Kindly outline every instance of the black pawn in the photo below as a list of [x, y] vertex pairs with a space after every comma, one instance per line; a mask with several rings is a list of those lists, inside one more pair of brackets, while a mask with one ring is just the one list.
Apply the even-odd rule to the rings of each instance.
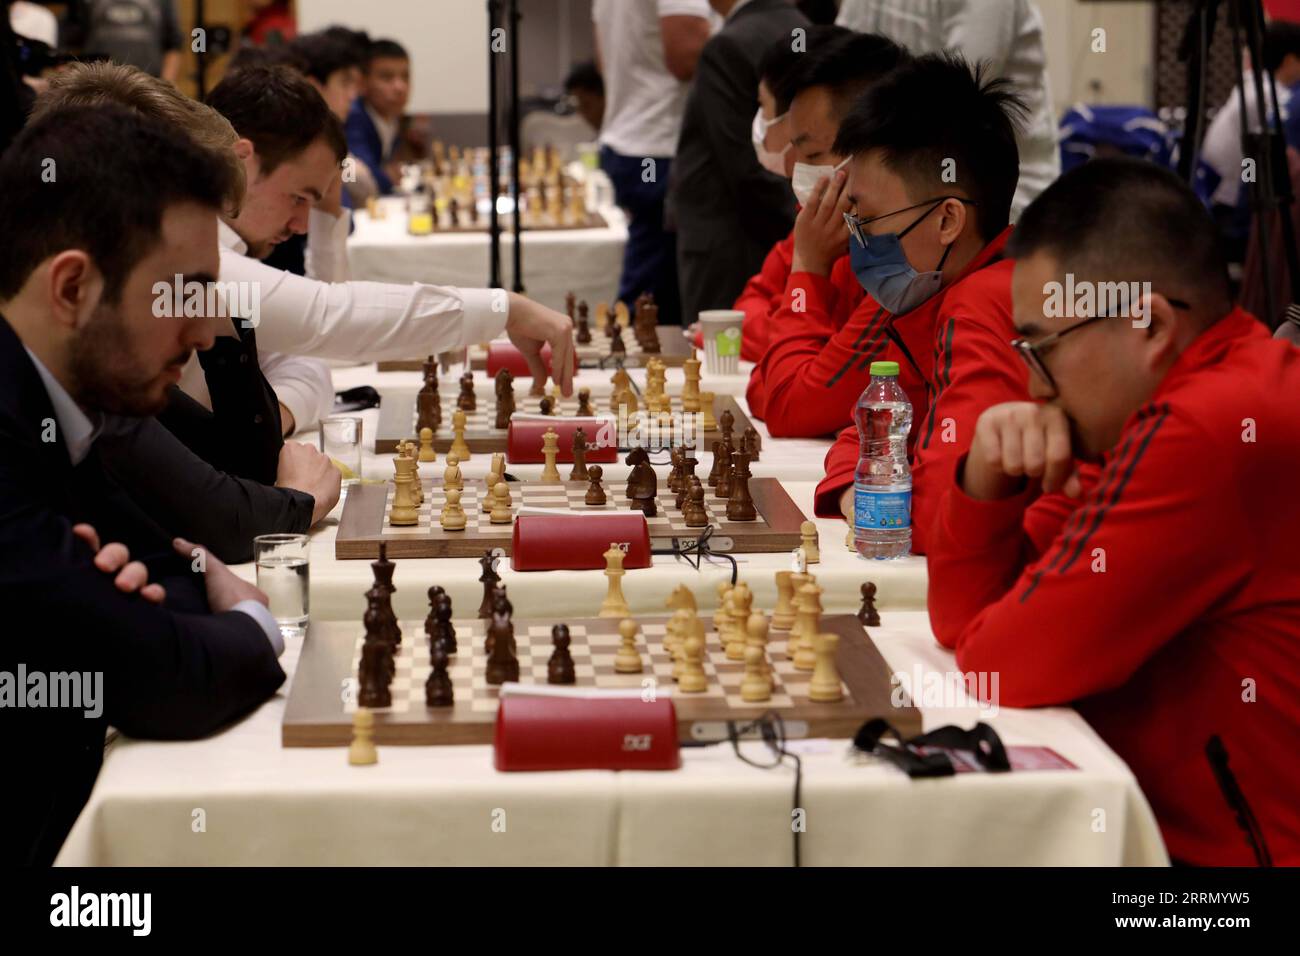
[[426, 706], [431, 708], [448, 707], [453, 705], [454, 701], [453, 685], [448, 670], [449, 655], [443, 645], [435, 644], [431, 651], [432, 670], [425, 684]]
[[495, 560], [492, 551], [488, 549], [479, 561], [482, 571], [478, 580], [483, 584], [483, 595], [477, 614], [478, 618], [487, 619], [491, 616], [493, 592], [501, 579], [494, 567]]
[[559, 624], [552, 627], [552, 640], [554, 649], [548, 661], [547, 674], [547, 683], [552, 684], [572, 684], [576, 683], [574, 664], [569, 649], [571, 638], [567, 625]]
[[857, 616], [860, 623], [864, 626], [871, 626], [876, 627], [880, 626], [880, 618], [874, 602], [876, 591], [876, 585], [872, 582], [866, 582], [861, 585], [862, 604]]
[[440, 599], [436, 608], [437, 625], [439, 629], [438, 638], [446, 649], [447, 653], [453, 655], [457, 653], [458, 647], [455, 630], [452, 621], [452, 606], [450, 598], [444, 594]]

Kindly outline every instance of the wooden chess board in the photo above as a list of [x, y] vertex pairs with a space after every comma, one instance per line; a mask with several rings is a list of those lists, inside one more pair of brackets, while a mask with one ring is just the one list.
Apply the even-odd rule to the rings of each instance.
[[[414, 235], [409, 232], [409, 214], [404, 211], [390, 209], [381, 217], [369, 217], [376, 222], [394, 216], [399, 217], [409, 236], [415, 240], [445, 234], [484, 233], [489, 232], [489, 220], [487, 215], [480, 214], [477, 221], [470, 221], [467, 209], [462, 208], [459, 212], [457, 225], [452, 224], [449, 206], [444, 206], [437, 214], [437, 223], [432, 232], [422, 235]], [[609, 228], [608, 222], [599, 212], [587, 211], [581, 221], [556, 220], [548, 215], [525, 216], [520, 228], [523, 232], [598, 229]], [[513, 225], [509, 215], [500, 217], [502, 235], [512, 233]], [[367, 210], [357, 210], [353, 215], [359, 215]]]
[[[418, 439], [417, 389], [385, 390], [381, 404], [374, 449], [377, 454], [395, 453], [399, 441]], [[507, 430], [495, 428], [495, 395], [481, 395], [476, 389], [476, 409], [466, 412], [465, 441], [472, 453], [504, 452], [507, 447]], [[620, 450], [626, 451], [637, 445], [653, 448], [681, 444], [680, 427], [651, 429], [647, 426], [620, 433]], [[435, 433], [434, 448], [440, 455], [450, 448], [453, 438], [452, 419], [459, 393], [458, 386], [444, 382], [439, 388], [443, 420]], [[732, 396], [719, 395], [714, 400], [715, 421], [727, 410], [733, 415], [733, 443], [738, 442], [752, 422]], [[721, 428], [706, 429], [695, 427], [693, 433], [697, 451], [710, 451], [713, 442], [722, 440]], [[540, 413], [539, 400], [516, 389], [516, 412]], [[595, 416], [615, 419], [609, 409], [609, 389], [604, 389], [604, 397], [593, 395], [590, 403]], [[577, 415], [578, 401], [576, 390], [573, 398], [559, 398], [559, 417], [573, 417]], [[675, 416], [680, 419], [680, 387], [666, 389], [674, 401]], [[649, 416], [642, 410], [642, 422]]]
[[[446, 497], [440, 480], [423, 479], [424, 496], [415, 525], [391, 526], [388, 519], [395, 487], [393, 483], [351, 485], [347, 490], [334, 548], [336, 559], [377, 559], [381, 542], [386, 544], [389, 558], [481, 557], [485, 551], [500, 547], [507, 556], [512, 552], [513, 524], [491, 524], [482, 507], [485, 491], [485, 481], [465, 478], [461, 501], [467, 516], [467, 528], [457, 531], [443, 530], [438, 519]], [[704, 506], [715, 529], [709, 543], [712, 550], [739, 553], [792, 551], [801, 545], [801, 524], [807, 519], [775, 477], [750, 477], [748, 486], [759, 518], [751, 522], [734, 522], [726, 519], [726, 504], [706, 482]], [[584, 504], [589, 482], [510, 482], [512, 513], [517, 515], [521, 507], [569, 510], [576, 513], [631, 511], [624, 480], [604, 480], [607, 503], [601, 507]], [[669, 548], [675, 537], [682, 546], [695, 540], [704, 529], [687, 527], [664, 478], [660, 479], [656, 502], [659, 515], [647, 519], [652, 548]], [[424, 465], [421, 470], [441, 474], [442, 464]], [[696, 473], [703, 483], [708, 474], [702, 469]], [[559, 466], [562, 477], [570, 466]]]
[[[643, 368], [649, 359], [658, 357], [667, 367], [679, 367], [695, 353], [692, 342], [683, 335], [681, 327], [674, 325], [661, 325], [657, 327], [661, 351], [657, 353], [645, 353], [637, 342], [631, 328], [624, 328], [622, 337], [627, 351], [617, 362], [612, 355], [609, 347], [610, 339], [592, 324], [592, 342], [588, 345], [575, 345], [576, 363], [581, 367], [602, 367], [612, 369], [621, 363], [626, 368]], [[378, 365], [378, 371], [421, 371], [426, 357], [381, 361]], [[468, 348], [470, 367], [475, 370], [485, 370], [487, 366], [487, 351], [481, 343]]]
[[[663, 643], [668, 617], [637, 618], [641, 631], [636, 640], [644, 668], [640, 674], [617, 674], [612, 664], [620, 642], [616, 619], [589, 618], [568, 621], [577, 688], [645, 688], [647, 679], [673, 698], [681, 741], [725, 739], [725, 722], [752, 720], [771, 710], [780, 713], [788, 736], [850, 738], [869, 718], [884, 717], [909, 738], [921, 731], [921, 713], [909, 703], [896, 707], [889, 666], [853, 615], [823, 615], [820, 631], [839, 634], [836, 661], [846, 695], [840, 702], [820, 703], [807, 699], [811, 671], [797, 671], [785, 651], [789, 631], [770, 630], [768, 649], [776, 683], [770, 701], [746, 704], [739, 695], [744, 663], [727, 659], [707, 612], [699, 615], [706, 625], [706, 691], [695, 694], [677, 693], [672, 676], [672, 660]], [[492, 743], [499, 689], [486, 683], [485, 621], [474, 619], [453, 620], [458, 648], [449, 668], [454, 690], [454, 705], [440, 708], [426, 707], [424, 686], [431, 669], [428, 641], [421, 621], [400, 622], [403, 637], [390, 690], [393, 706], [375, 710], [375, 741], [381, 745], [428, 745]], [[285, 746], [347, 746], [351, 739], [363, 629], [358, 623], [312, 623], [305, 638], [283, 718], [281, 743]], [[551, 623], [514, 619], [521, 684], [545, 684], [551, 645]]]

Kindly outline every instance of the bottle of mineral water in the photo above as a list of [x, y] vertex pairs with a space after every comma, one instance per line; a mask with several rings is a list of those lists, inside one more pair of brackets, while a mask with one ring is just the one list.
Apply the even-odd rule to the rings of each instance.
[[912, 405], [898, 382], [899, 368], [897, 361], [875, 361], [870, 366], [871, 381], [859, 398], [855, 411], [855, 418], [860, 438], [860, 459], [855, 473], [854, 494], [854, 543], [859, 556], [874, 559], [892, 559], [908, 555], [911, 543], [911, 496], [912, 484], [907, 454], [907, 439], [912, 419]]

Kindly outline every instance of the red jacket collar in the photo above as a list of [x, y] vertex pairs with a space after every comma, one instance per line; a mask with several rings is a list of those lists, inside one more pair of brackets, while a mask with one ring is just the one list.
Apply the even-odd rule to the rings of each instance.
[[1220, 361], [1224, 353], [1236, 342], [1253, 338], [1266, 339], [1270, 337], [1267, 329], [1253, 314], [1238, 306], [1198, 335], [1179, 356], [1164, 377], [1156, 391], [1157, 397], [1168, 389], [1170, 385], [1183, 377]]

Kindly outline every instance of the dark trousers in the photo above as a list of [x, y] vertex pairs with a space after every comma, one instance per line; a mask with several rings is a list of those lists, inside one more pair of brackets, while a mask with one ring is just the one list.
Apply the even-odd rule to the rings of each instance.
[[616, 202], [628, 215], [628, 235], [617, 297], [631, 307], [638, 295], [648, 291], [654, 296], [660, 324], [681, 324], [681, 312], [678, 288], [675, 235], [664, 230], [664, 212], [671, 162], [671, 157], [653, 157], [653, 177], [649, 175], [646, 157], [624, 156], [603, 145], [600, 152], [601, 167], [611, 180]]

